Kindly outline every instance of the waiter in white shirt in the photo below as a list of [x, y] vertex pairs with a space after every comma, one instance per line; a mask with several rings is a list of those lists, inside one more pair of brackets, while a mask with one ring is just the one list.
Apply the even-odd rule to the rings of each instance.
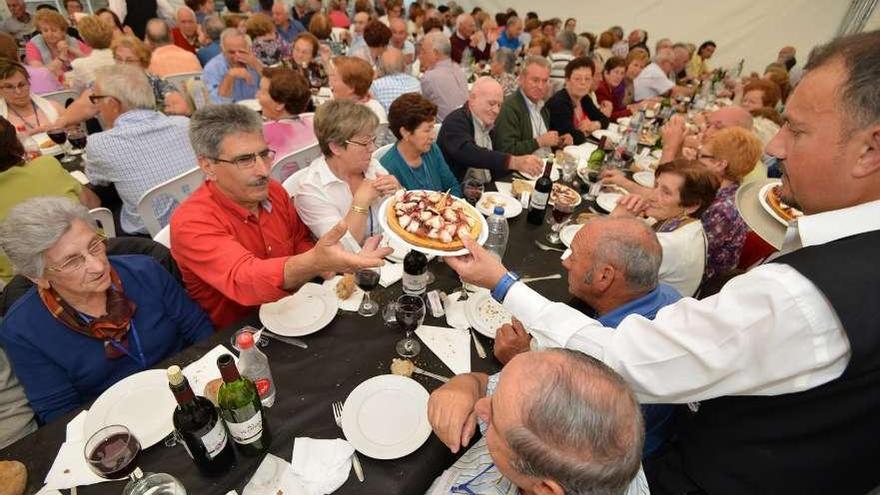
[[798, 207], [806, 214], [790, 224], [780, 257], [729, 281], [718, 294], [699, 301], [688, 297], [661, 310], [653, 321], [634, 315], [624, 319], [614, 332], [568, 306], [551, 302], [520, 282], [487, 252], [469, 241], [470, 255], [446, 260], [466, 281], [491, 289], [494, 296], [544, 344], [579, 350], [602, 360], [626, 379], [642, 402], [693, 403], [680, 438], [649, 476], [654, 493], [865, 493], [880, 483], [876, 462], [880, 455], [880, 310], [880, 108], [880, 30], [841, 38], [815, 50], [803, 78], [786, 103], [784, 126], [768, 145], [767, 152], [784, 163], [783, 201]]

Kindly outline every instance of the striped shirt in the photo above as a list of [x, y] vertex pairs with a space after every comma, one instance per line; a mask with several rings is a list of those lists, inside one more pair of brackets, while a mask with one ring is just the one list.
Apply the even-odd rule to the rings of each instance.
[[374, 80], [371, 86], [371, 92], [374, 97], [383, 107], [387, 111], [389, 110], [391, 103], [403, 94], [412, 92], [421, 93], [421, 88], [420, 81], [416, 78], [407, 74], [402, 73], [398, 73], [384, 76]]

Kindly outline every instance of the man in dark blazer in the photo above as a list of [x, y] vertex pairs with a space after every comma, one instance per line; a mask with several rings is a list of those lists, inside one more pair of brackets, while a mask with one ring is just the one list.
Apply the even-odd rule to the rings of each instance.
[[469, 168], [488, 169], [495, 180], [506, 175], [511, 171], [520, 171], [532, 176], [541, 174], [543, 163], [536, 155], [527, 154], [516, 156], [493, 149], [494, 125], [503, 101], [503, 90], [500, 84], [491, 77], [481, 77], [474, 84], [464, 105], [450, 113], [444, 120], [436, 141], [456, 177], [461, 180]]

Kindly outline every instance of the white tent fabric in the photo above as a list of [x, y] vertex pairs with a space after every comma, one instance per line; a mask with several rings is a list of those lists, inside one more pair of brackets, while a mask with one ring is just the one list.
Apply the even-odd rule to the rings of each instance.
[[[476, 5], [493, 14], [513, 6], [522, 17], [529, 11], [535, 11], [542, 19], [558, 17], [564, 20], [569, 17], [577, 18], [577, 32], [589, 31], [598, 34], [613, 25], [621, 25], [627, 33], [634, 28], [644, 28], [649, 34], [648, 44], [653, 53], [654, 42], [662, 38], [699, 44], [710, 39], [717, 43], [718, 48], [712, 62], [713, 67], [735, 65], [740, 58], [745, 58], [745, 70], [761, 72], [767, 64], [776, 60], [778, 49], [788, 44], [796, 48], [799, 68], [805, 62], [811, 48], [833, 38], [849, 6], [849, 1], [788, 0], [784, 1], [730, 0], [722, 2], [699, 0], [593, 0], [586, 2], [571, 0], [553, 0], [538, 2], [531, 0], [458, 0], [467, 12]], [[867, 27], [879, 25], [878, 8]]]

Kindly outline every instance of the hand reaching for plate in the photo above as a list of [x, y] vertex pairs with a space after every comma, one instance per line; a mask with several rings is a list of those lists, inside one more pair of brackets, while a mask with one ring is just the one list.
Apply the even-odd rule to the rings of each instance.
[[512, 156], [510, 162], [510, 168], [513, 170], [518, 171], [527, 176], [532, 177], [540, 176], [543, 172], [544, 164], [541, 159], [534, 155], [528, 154], [530, 155]]

